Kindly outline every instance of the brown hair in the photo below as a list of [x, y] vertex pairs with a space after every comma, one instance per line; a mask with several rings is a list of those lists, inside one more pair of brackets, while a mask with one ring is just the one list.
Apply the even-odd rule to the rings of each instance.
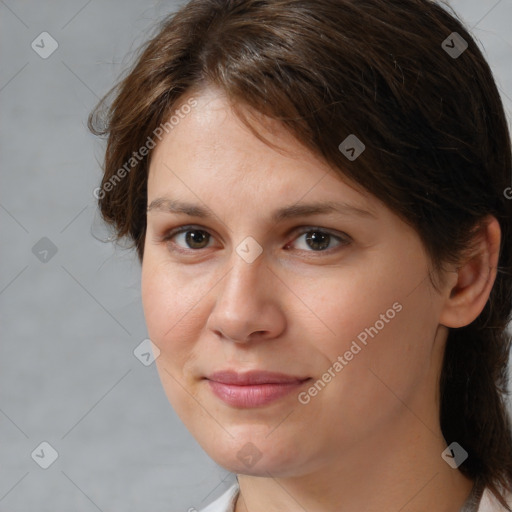
[[[455, 440], [470, 454], [459, 470], [489, 487], [505, 506], [501, 491], [512, 486], [512, 431], [506, 407], [507, 365], [511, 340], [505, 329], [512, 313], [512, 202], [503, 195], [512, 175], [510, 138], [503, 106], [489, 67], [475, 41], [454, 14], [430, 0], [193, 0], [163, 21], [156, 35], [144, 46], [133, 68], [93, 111], [88, 125], [95, 134], [108, 136], [102, 185], [98, 198], [102, 217], [115, 228], [118, 239], [127, 236], [134, 244], [142, 262], [146, 224], [147, 179], [150, 153], [132, 163], [121, 179], [113, 180], [134, 154], [170, 116], [185, 92], [212, 84], [221, 89], [232, 102], [280, 121], [306, 146], [385, 203], [418, 232], [436, 270], [445, 262], [456, 262], [469, 246], [476, 230], [490, 214], [497, 218], [503, 233], [497, 277], [484, 312], [468, 326], [449, 331], [440, 383], [442, 432], [448, 444]], [[348, 161], [337, 147], [349, 134], [355, 134], [367, 146], [355, 161]], [[453, 38], [456, 31], [469, 46], [459, 55], [448, 52], [448, 48], [463, 49]], [[114, 94], [113, 103], [105, 102]]]

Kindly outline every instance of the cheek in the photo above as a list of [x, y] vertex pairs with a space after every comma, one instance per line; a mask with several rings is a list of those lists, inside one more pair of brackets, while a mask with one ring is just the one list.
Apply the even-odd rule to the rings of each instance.
[[176, 315], [176, 311], [175, 307], [176, 303], [173, 284], [155, 268], [151, 265], [151, 261], [144, 260], [143, 266], [141, 283], [142, 299], [143, 307], [148, 333], [153, 341], [157, 343], [160, 349], [164, 348], [160, 344], [166, 332], [172, 324], [172, 320]]
[[155, 362], [163, 388], [171, 405], [185, 423], [196, 412], [197, 404], [186, 390], [192, 390], [194, 385], [193, 376], [188, 370], [197, 359], [197, 351], [196, 342], [199, 338], [202, 327], [201, 320], [197, 317], [199, 310], [197, 306], [204, 294], [199, 286], [165, 265], [154, 263], [150, 255], [143, 263], [141, 285], [142, 298], [144, 314], [149, 337], [161, 351]]
[[198, 282], [187, 278], [175, 270], [153, 261], [150, 256], [143, 264], [141, 286], [143, 307], [147, 329], [150, 339], [161, 349], [161, 355], [165, 360], [167, 354], [173, 352], [173, 367], [182, 362], [188, 352], [193, 349], [193, 343], [189, 342], [195, 338], [193, 334], [202, 328], [198, 319], [194, 319], [194, 312], [204, 293]]
[[337, 380], [338, 386], [350, 382], [350, 388], [357, 389], [370, 400], [375, 387], [382, 386], [370, 370], [385, 380], [393, 389], [404, 390], [413, 385], [415, 381], [425, 376], [438, 321], [438, 308], [426, 277], [426, 269], [420, 265], [415, 266], [399, 261], [393, 266], [384, 264], [380, 268], [373, 266], [372, 272], [354, 272], [351, 277], [341, 281], [333, 279], [323, 281], [323, 287], [314, 294], [316, 301], [311, 309], [315, 311], [330, 331], [320, 344], [326, 363], [336, 361], [340, 355], [345, 360], [342, 373], [346, 376]]
[[[431, 381], [431, 377], [440, 363], [432, 348], [438, 322], [438, 306], [433, 297], [427, 281], [421, 281], [421, 277], [412, 276], [403, 282], [399, 280], [380, 280], [378, 289], [369, 294], [356, 293], [356, 289], [364, 284], [360, 281], [355, 288], [351, 288], [352, 296], [342, 293], [338, 308], [331, 307], [326, 314], [330, 316], [333, 328], [339, 335], [336, 343], [330, 343], [328, 347], [328, 359], [334, 362], [340, 356], [344, 359], [336, 372], [335, 384], [328, 391], [329, 399], [342, 410], [347, 407], [355, 413], [355, 418], [385, 415], [402, 405], [397, 396], [406, 401], [423, 385]], [[422, 282], [421, 286], [414, 287], [418, 282]]]
[[374, 269], [371, 275], [366, 272], [354, 273], [350, 276], [345, 276], [341, 279], [334, 277], [322, 280], [322, 286], [307, 295], [314, 298], [310, 308], [318, 317], [329, 331], [329, 335], [323, 339], [322, 344], [327, 350], [329, 359], [333, 360], [350, 348], [353, 341], [358, 341], [362, 347], [371, 337], [387, 330], [400, 314], [397, 310], [400, 306], [401, 291], [400, 284]]

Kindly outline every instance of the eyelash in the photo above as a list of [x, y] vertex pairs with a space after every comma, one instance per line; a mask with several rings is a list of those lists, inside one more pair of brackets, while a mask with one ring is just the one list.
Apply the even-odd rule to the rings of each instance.
[[[341, 233], [335, 234], [332, 232], [323, 228], [312, 226], [306, 226], [299, 231], [293, 240], [294, 241], [303, 235], [311, 232], [324, 234], [339, 241], [336, 247], [324, 250], [308, 250], [298, 249], [301, 251], [319, 255], [326, 254], [331, 254], [331, 252], [338, 250], [343, 247], [350, 245], [352, 241], [351, 237], [345, 233]], [[190, 231], [198, 231], [206, 233], [211, 237], [213, 236], [209, 231], [199, 226], [191, 225], [187, 225], [171, 230], [162, 237], [161, 241], [173, 245], [172, 251], [183, 253], [197, 253], [205, 249], [208, 249], [208, 247], [197, 249], [190, 248], [186, 249], [175, 244], [171, 240], [178, 235]]]

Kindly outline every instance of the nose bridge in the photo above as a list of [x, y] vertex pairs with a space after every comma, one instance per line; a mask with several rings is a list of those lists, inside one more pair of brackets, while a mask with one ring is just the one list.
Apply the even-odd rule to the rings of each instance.
[[245, 307], [249, 309], [255, 306], [251, 303], [262, 300], [263, 285], [268, 276], [264, 275], [268, 272], [262, 256], [251, 262], [247, 261], [234, 251], [231, 261], [231, 268], [226, 277], [221, 299], [227, 307], [233, 308], [235, 305], [239, 310]]
[[247, 236], [234, 246], [231, 254], [229, 264], [231, 269], [226, 276], [225, 283], [223, 289], [223, 295], [226, 299], [230, 299], [244, 298], [248, 296], [254, 297], [258, 283], [265, 279], [265, 274], [269, 271], [266, 268], [265, 256], [263, 253], [263, 248], [253, 236]]
[[265, 260], [261, 254], [250, 263], [234, 250], [230, 263], [230, 270], [225, 277], [218, 293], [210, 315], [209, 328], [225, 337], [239, 342], [246, 341], [252, 333], [257, 332], [274, 333], [281, 328], [283, 320], [275, 301], [275, 296], [270, 296], [270, 287], [269, 280], [272, 275], [267, 268]]

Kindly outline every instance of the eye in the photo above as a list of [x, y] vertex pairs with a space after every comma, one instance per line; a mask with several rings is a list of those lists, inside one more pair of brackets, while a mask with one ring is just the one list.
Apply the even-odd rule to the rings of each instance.
[[[303, 239], [302, 247], [296, 247], [297, 249], [312, 252], [326, 252], [331, 249], [341, 246], [349, 245], [351, 241], [350, 237], [348, 235], [344, 234], [335, 235], [321, 228], [308, 227], [308, 228], [302, 231], [292, 244], [297, 244], [297, 240]], [[333, 248], [332, 246], [333, 240], [337, 243]], [[289, 247], [291, 243], [286, 246]]]
[[[308, 227], [303, 229], [293, 241], [286, 245], [285, 249], [289, 249], [291, 246], [296, 245], [292, 248], [308, 252], [327, 252], [341, 246], [345, 246], [350, 244], [352, 240], [347, 234], [342, 233], [334, 234], [321, 228], [313, 227]], [[209, 232], [196, 226], [182, 226], [171, 231], [164, 236], [162, 240], [173, 246], [169, 250], [175, 250], [179, 252], [196, 251], [208, 248], [211, 240], [212, 236]], [[299, 243], [302, 238], [303, 242]]]
[[185, 226], [170, 232], [164, 236], [163, 241], [169, 242], [178, 247], [178, 250], [187, 250], [191, 249], [196, 250], [203, 249], [207, 247], [211, 237], [210, 233], [202, 229], [197, 228], [193, 226]]

